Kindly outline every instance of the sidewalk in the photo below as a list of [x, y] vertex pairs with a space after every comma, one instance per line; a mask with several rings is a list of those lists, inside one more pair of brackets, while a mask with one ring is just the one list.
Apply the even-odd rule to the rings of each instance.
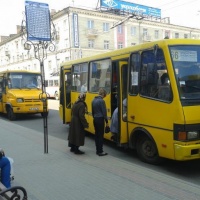
[[51, 136], [49, 136], [49, 154], [44, 154], [43, 136], [41, 133], [16, 125], [11, 122], [0, 119], [0, 135], [1, 147], [5, 150], [6, 154], [14, 159], [14, 167], [15, 179], [13, 184], [23, 186], [27, 191], [29, 200], [145, 200], [168, 200], [172, 199], [183, 200], [200, 200], [200, 187], [166, 175], [152, 170], [148, 170], [140, 166], [122, 160], [109, 155], [104, 157], [100, 157], [96, 156], [95, 151], [92, 151], [86, 147], [81, 147], [87, 153], [84, 155], [76, 155], [70, 152], [65, 141]]

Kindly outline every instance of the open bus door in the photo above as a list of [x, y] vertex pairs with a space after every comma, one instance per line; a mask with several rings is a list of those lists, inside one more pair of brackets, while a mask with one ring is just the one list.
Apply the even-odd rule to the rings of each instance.
[[64, 70], [61, 69], [60, 80], [60, 101], [59, 110], [60, 116], [63, 121], [63, 124], [69, 124], [71, 121], [71, 88], [72, 84], [71, 73], [71, 68]]
[[119, 81], [121, 86], [120, 93], [120, 112], [119, 110], [120, 118], [119, 128], [120, 138], [120, 144], [123, 145], [127, 144], [128, 140], [127, 120], [126, 113], [127, 115], [127, 90], [128, 72], [128, 62], [124, 61], [123, 62], [119, 62], [119, 67], [120, 71], [119, 72], [120, 76], [120, 80]]
[[126, 112], [124, 109], [123, 102], [125, 102], [127, 97], [127, 88], [128, 66], [128, 62], [124, 61], [120, 61], [119, 63], [119, 67], [117, 71], [117, 97], [118, 115], [118, 120], [119, 124], [118, 125], [118, 136], [116, 142], [119, 146], [122, 146], [127, 145], [128, 140], [127, 131], [127, 121], [126, 117], [123, 117]]

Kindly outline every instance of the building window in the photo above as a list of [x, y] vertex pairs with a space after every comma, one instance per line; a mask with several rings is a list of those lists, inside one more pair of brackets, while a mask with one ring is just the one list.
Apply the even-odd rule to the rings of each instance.
[[105, 40], [104, 41], [104, 49], [109, 49], [109, 41]]
[[179, 38], [179, 33], [175, 33], [175, 38]]
[[136, 36], [136, 27], [132, 26], [131, 29], [131, 34], [132, 36]]
[[38, 65], [34, 64], [34, 70], [37, 71], [37, 66]]
[[188, 34], [184, 34], [184, 38], [188, 38]]
[[18, 46], [18, 41], [16, 41], [16, 49], [18, 49], [19, 45]]
[[71, 59], [69, 57], [65, 57], [65, 61], [69, 61]]
[[94, 29], [94, 21], [92, 20], [88, 20], [87, 26], [88, 24], [88, 29]]
[[52, 69], [52, 64], [51, 60], [49, 61], [48, 62], [48, 68], [50, 72]]
[[88, 41], [88, 47], [90, 48], [94, 48], [94, 40], [90, 39]]
[[170, 31], [165, 31], [165, 37], [163, 38], [170, 38]]
[[117, 28], [118, 33], [121, 34], [123, 33], [123, 29], [122, 25], [118, 25]]
[[145, 27], [143, 30], [143, 36], [147, 36], [148, 35], [148, 31]]
[[159, 31], [157, 30], [155, 30], [155, 39], [158, 39], [159, 37]]
[[63, 23], [63, 29], [66, 30], [67, 28], [67, 20], [64, 20]]
[[119, 49], [123, 48], [123, 44], [124, 43], [120, 42], [118, 44], [118, 49]]
[[192, 35], [192, 39], [196, 39], [196, 35]]
[[103, 23], [103, 32], [108, 32], [109, 30], [109, 23]]
[[135, 46], [137, 44], [135, 43], [131, 43], [131, 46]]

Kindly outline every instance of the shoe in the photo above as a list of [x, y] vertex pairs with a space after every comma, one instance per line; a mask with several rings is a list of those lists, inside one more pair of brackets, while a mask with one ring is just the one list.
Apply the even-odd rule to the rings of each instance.
[[73, 147], [72, 149], [71, 147], [70, 152], [74, 152], [75, 151]]
[[101, 153], [97, 153], [98, 156], [105, 156], [109, 154], [107, 153], [103, 152]]
[[76, 154], [80, 154], [78, 155], [82, 154], [86, 153], [80, 150], [77, 150], [73, 152]]

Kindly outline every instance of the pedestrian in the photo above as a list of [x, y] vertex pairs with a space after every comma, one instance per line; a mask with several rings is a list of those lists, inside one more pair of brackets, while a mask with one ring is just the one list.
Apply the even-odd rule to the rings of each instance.
[[89, 125], [85, 117], [85, 114], [87, 110], [87, 106], [85, 102], [86, 96], [86, 94], [85, 93], [81, 93], [80, 95], [79, 93], [78, 99], [74, 104], [72, 108], [72, 117], [70, 125], [68, 140], [69, 140], [69, 145], [67, 146], [71, 147], [70, 151], [75, 153], [76, 154], [84, 154], [84, 152], [80, 150], [79, 149], [80, 146], [84, 146], [85, 136], [85, 131], [84, 129], [89, 127]]
[[11, 164], [9, 160], [5, 155], [4, 151], [1, 148], [0, 151], [0, 161], [1, 177], [0, 176], [1, 180], [0, 180], [2, 183], [6, 188], [10, 188], [11, 187], [10, 178], [11, 168]]
[[104, 156], [108, 154], [103, 151], [103, 140], [104, 136], [105, 124], [105, 122], [107, 127], [108, 125], [107, 113], [105, 101], [102, 99], [106, 97], [106, 91], [102, 88], [100, 88], [98, 94], [99, 95], [95, 97], [92, 102], [92, 111], [93, 121], [95, 132], [95, 140], [96, 150], [96, 154], [100, 156]]

